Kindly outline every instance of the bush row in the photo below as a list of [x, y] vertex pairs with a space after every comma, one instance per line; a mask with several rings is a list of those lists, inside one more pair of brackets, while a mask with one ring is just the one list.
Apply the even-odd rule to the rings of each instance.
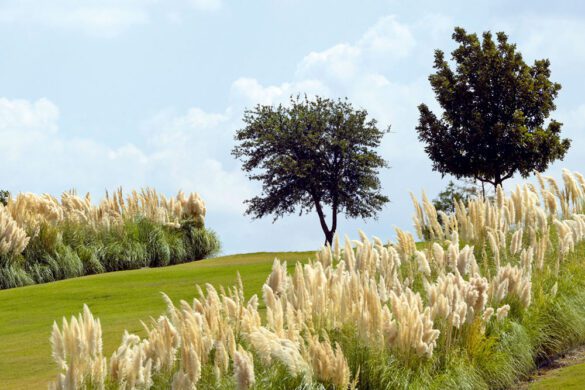
[[43, 283], [80, 276], [114, 271], [163, 266], [202, 259], [216, 254], [221, 249], [217, 234], [192, 220], [184, 220], [177, 226], [164, 225], [143, 217], [136, 217], [114, 226], [97, 228], [78, 222], [64, 221], [57, 224], [41, 223], [33, 232], [29, 232], [30, 240], [22, 254], [2, 255], [0, 259], [0, 289], [4, 289], [39, 283]]

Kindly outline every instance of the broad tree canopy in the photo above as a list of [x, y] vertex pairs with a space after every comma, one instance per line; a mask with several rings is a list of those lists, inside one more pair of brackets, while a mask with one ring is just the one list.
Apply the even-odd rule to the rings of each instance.
[[[297, 97], [291, 97], [289, 106], [258, 105], [244, 114], [245, 127], [237, 131], [235, 137], [237, 144], [231, 153], [243, 162], [243, 169], [250, 179], [262, 182], [262, 194], [245, 201], [248, 207], [246, 213], [257, 219], [272, 214], [275, 220], [287, 214], [295, 212], [301, 214], [316, 210], [327, 242], [331, 243], [337, 227], [337, 214], [342, 213], [351, 218], [362, 218], [375, 217], [389, 198], [382, 196], [378, 170], [388, 165], [376, 151], [385, 132], [378, 129], [376, 120], [367, 118], [367, 111], [356, 109], [346, 100], [334, 100], [318, 97], [311, 99]], [[325, 206], [329, 206], [331, 221], [327, 223]]]
[[436, 50], [434, 65], [436, 72], [428, 77], [444, 114], [439, 118], [424, 104], [419, 105], [420, 120], [417, 130], [421, 141], [426, 144], [425, 150], [433, 162], [433, 169], [443, 174], [451, 174], [458, 178], [465, 177], [498, 185], [518, 172], [524, 177], [535, 171], [544, 171], [552, 161], [563, 158], [570, 145], [570, 140], [560, 138], [561, 123], [554, 120], [546, 121], [550, 114], [555, 108], [554, 101], [562, 85], [550, 81], [550, 62], [546, 59], [538, 60], [531, 66], [527, 65], [515, 45], [508, 42], [508, 37], [502, 32], [497, 33], [497, 42], [493, 41], [491, 33], [485, 32], [481, 43], [476, 34], [467, 34], [463, 28], [456, 28], [452, 38], [460, 45], [452, 53], [455, 69], [445, 60], [443, 51]]

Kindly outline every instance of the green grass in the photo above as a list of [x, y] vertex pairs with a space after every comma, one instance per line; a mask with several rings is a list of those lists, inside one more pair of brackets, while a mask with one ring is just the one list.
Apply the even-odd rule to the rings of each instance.
[[[47, 382], [55, 378], [57, 370], [51, 358], [49, 339], [52, 321], [79, 313], [85, 302], [102, 322], [105, 354], [108, 358], [120, 342], [124, 329], [143, 335], [140, 321], [162, 314], [166, 308], [159, 292], [166, 292], [175, 303], [180, 299], [191, 299], [195, 294], [194, 284], [234, 285], [238, 270], [242, 276], [247, 297], [258, 292], [270, 271], [274, 257], [288, 261], [289, 269], [298, 261], [303, 261], [313, 256], [315, 252], [292, 252], [288, 253], [259, 253], [228, 256], [168, 267], [116, 272], [60, 281], [53, 283], [0, 291], [0, 389], [29, 389], [46, 388]], [[533, 302], [528, 312], [512, 314], [503, 324], [498, 324], [485, 335], [473, 333], [476, 337], [469, 343], [441, 353], [439, 348], [433, 359], [420, 365], [405, 366], [389, 355], [359, 354], [360, 344], [355, 345], [353, 370], [360, 366], [364, 388], [380, 389], [380, 383], [394, 384], [399, 388], [513, 388], [519, 380], [527, 378], [534, 367], [534, 360], [553, 356], [585, 342], [585, 244], [578, 245], [563, 265], [559, 281], [559, 294], [554, 298], [549, 292], [554, 281], [549, 277], [536, 277], [533, 281]], [[585, 366], [581, 365], [535, 383], [537, 389], [570, 388], [571, 383], [581, 384], [585, 375]]]
[[165, 292], [174, 301], [181, 299], [191, 299], [196, 294], [194, 284], [235, 285], [237, 272], [241, 273], [247, 297], [261, 291], [261, 287], [270, 271], [274, 257], [288, 261], [289, 267], [293, 267], [296, 261], [304, 261], [313, 256], [315, 252], [288, 252], [284, 253], [256, 253], [221, 257], [168, 267], [116, 272], [89, 276], [50, 283], [0, 291], [0, 373], [0, 389], [29, 389], [46, 388], [48, 382], [55, 378], [57, 369], [51, 358], [49, 337], [53, 321], [79, 313], [84, 303], [88, 304], [94, 315], [100, 318], [102, 324], [105, 355], [109, 357], [120, 342], [124, 328], [142, 335], [140, 320], [147, 320], [152, 316], [156, 317], [164, 312], [165, 308], [160, 292]]
[[529, 386], [529, 390], [549, 390], [572, 389], [583, 389], [585, 385], [585, 362], [577, 365], [565, 367], [548, 372], [545, 376], [539, 379], [534, 383]]

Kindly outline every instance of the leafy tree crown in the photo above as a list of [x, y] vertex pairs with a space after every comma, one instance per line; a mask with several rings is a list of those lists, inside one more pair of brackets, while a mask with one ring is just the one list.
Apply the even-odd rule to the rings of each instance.
[[[242, 161], [244, 170], [250, 179], [260, 181], [262, 185], [262, 194], [246, 201], [248, 214], [257, 219], [272, 214], [276, 219], [292, 212], [306, 213], [316, 208], [326, 235], [332, 235], [336, 227], [337, 212], [341, 212], [350, 218], [363, 217], [373, 217], [389, 199], [382, 194], [378, 171], [388, 165], [376, 151], [385, 132], [378, 129], [376, 121], [368, 118], [367, 111], [356, 109], [346, 100], [334, 100], [318, 97], [311, 99], [298, 97], [291, 97], [289, 106], [259, 105], [245, 112], [243, 119], [245, 126], [235, 134], [237, 144], [232, 151], [233, 155]], [[324, 205], [331, 206], [332, 224], [330, 228], [324, 225]]]
[[555, 107], [554, 100], [561, 88], [561, 84], [550, 81], [550, 63], [548, 59], [536, 60], [532, 66], [527, 65], [513, 43], [509, 43], [506, 34], [502, 32], [497, 33], [495, 43], [490, 32], [484, 32], [482, 41], [474, 34], [467, 34], [463, 28], [456, 28], [452, 38], [460, 45], [452, 52], [453, 70], [441, 50], [436, 50], [434, 63], [435, 73], [429, 76], [429, 80], [443, 113], [439, 119], [424, 103], [419, 106], [420, 118], [417, 128], [420, 140], [426, 144], [425, 150], [433, 162], [433, 169], [443, 174], [451, 174], [458, 178], [466, 177], [498, 185], [518, 172], [524, 177], [535, 171], [544, 171], [552, 161], [563, 158], [570, 145], [570, 140], [560, 138], [561, 123], [547, 119]]

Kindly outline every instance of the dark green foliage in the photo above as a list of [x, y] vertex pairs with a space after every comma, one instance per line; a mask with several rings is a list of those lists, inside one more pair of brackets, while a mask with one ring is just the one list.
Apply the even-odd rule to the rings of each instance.
[[[257, 367], [257, 373], [255, 373], [257, 380], [254, 389], [263, 390], [291, 389], [306, 390], [325, 390], [325, 387], [321, 386], [316, 382], [313, 386], [305, 384], [301, 375], [296, 376], [292, 376], [286, 366], [279, 361], [273, 361], [271, 365], [266, 366], [258, 356], [254, 354], [254, 366]], [[235, 382], [231, 386], [227, 386], [223, 388], [235, 388]], [[215, 387], [202, 387], [203, 389], [211, 389]]]
[[142, 240], [146, 243], [147, 250], [150, 261], [150, 266], [156, 267], [157, 266], [167, 266], [170, 262], [170, 249], [165, 236], [162, 226], [157, 226], [143, 219], [140, 224]]
[[[181, 230], [172, 229], [164, 230], [165, 237], [170, 253], [170, 264], [178, 264], [189, 260], [187, 254], [187, 250], [186, 248], [187, 244], [185, 239]], [[202, 251], [206, 254], [202, 258], [218, 252], [218, 250], [212, 250], [208, 251]]]
[[0, 267], [0, 289], [4, 289], [29, 285], [34, 283], [34, 281], [31, 277], [26, 271], [19, 267], [10, 265], [12, 266]]
[[[57, 264], [52, 258], [48, 257], [50, 262], [45, 261], [31, 264], [27, 265], [26, 272], [32, 279], [36, 283], [44, 283], [48, 282], [55, 281], [58, 268]], [[11, 287], [17, 287], [16, 285]]]
[[[375, 216], [389, 199], [382, 194], [378, 171], [388, 165], [376, 151], [385, 132], [378, 129], [376, 120], [367, 120], [367, 110], [357, 110], [346, 100], [334, 100], [317, 97], [313, 100], [290, 97], [290, 107], [260, 105], [246, 111], [243, 119], [245, 127], [237, 131], [235, 138], [238, 143], [231, 153], [243, 162], [243, 169], [250, 179], [262, 182], [263, 187], [262, 194], [246, 201], [248, 207], [246, 213], [257, 219], [272, 214], [275, 220], [292, 212], [307, 213], [316, 210], [327, 242], [331, 242], [337, 227], [337, 214], [343, 213], [350, 218], [367, 218]], [[325, 206], [331, 206], [331, 222], [329, 226], [326, 220]]]
[[77, 248], [77, 253], [83, 265], [83, 274], [86, 275], [97, 274], [102, 273], [106, 271], [104, 265], [100, 261], [99, 255], [100, 247], [95, 247], [81, 246]]
[[221, 247], [219, 240], [215, 232], [211, 230], [198, 228], [195, 224], [190, 221], [186, 221], [182, 225], [181, 229], [184, 235], [184, 240], [187, 259], [200, 259], [219, 252]]
[[[528, 311], [524, 319], [533, 343], [536, 347], [534, 352], [537, 362], [542, 362], [565, 351], [573, 346], [585, 343], [585, 269], [581, 261], [573, 261], [563, 265], [563, 272], [557, 279], [549, 278], [533, 281], [534, 296], [530, 311]], [[582, 259], [585, 251], [581, 247], [573, 256], [577, 259]], [[555, 281], [558, 283], [558, 293], [554, 297], [550, 292]]]
[[18, 256], [4, 256], [0, 258], [0, 289], [16, 287], [36, 283], [43, 283], [85, 275], [147, 267], [156, 267], [202, 259], [218, 253], [220, 248], [219, 240], [214, 232], [207, 229], [194, 221], [185, 221], [180, 228], [164, 226], [143, 218], [127, 220], [120, 226], [96, 229], [86, 224], [69, 222], [63, 222], [57, 225], [41, 224], [34, 231], [28, 233], [31, 238], [23, 254]]
[[76, 277], [83, 275], [83, 264], [76, 252], [70, 246], [64, 245], [60, 245], [57, 252], [56, 259], [55, 259], [58, 265], [58, 279], [64, 279]]
[[148, 253], [145, 244], [137, 241], [129, 240], [121, 240], [119, 241], [112, 241], [105, 245], [101, 254], [101, 261], [107, 271], [114, 271], [130, 269], [136, 269], [144, 267], [148, 265]]
[[22, 255], [24, 259], [24, 269], [31, 277], [35, 283], [43, 283], [61, 279], [62, 271], [57, 260], [58, 256], [58, 250], [62, 245], [62, 236], [55, 227], [47, 224], [41, 224], [32, 234], [30, 241]]
[[0, 254], [0, 267], [8, 267], [15, 264], [20, 263], [18, 262], [22, 260], [22, 256], [16, 256], [12, 254]]
[[458, 178], [467, 177], [497, 186], [517, 172], [524, 177], [535, 171], [543, 172], [552, 161], [563, 158], [570, 145], [570, 140], [560, 138], [561, 124], [554, 120], [546, 121], [555, 106], [554, 101], [562, 85], [550, 81], [550, 63], [548, 59], [538, 60], [531, 66], [527, 65], [503, 32], [496, 33], [497, 42], [493, 41], [491, 33], [485, 31], [482, 42], [475, 34], [467, 34], [463, 28], [456, 28], [452, 38], [460, 45], [452, 53], [455, 69], [450, 66], [441, 50], [436, 50], [434, 65], [436, 72], [428, 77], [443, 112], [439, 119], [424, 103], [419, 106], [420, 120], [417, 129], [420, 140], [426, 144], [425, 150], [433, 162], [433, 169], [444, 175], [451, 174]]
[[479, 195], [479, 192], [477, 188], [472, 186], [465, 186], [457, 185], [452, 181], [449, 182], [446, 188], [438, 194], [437, 198], [432, 201], [437, 211], [442, 211], [446, 213], [451, 213], [455, 211], [454, 201], [462, 201], [465, 203], [471, 198]]
[[43, 258], [46, 254], [54, 256], [56, 254], [59, 244], [61, 244], [63, 236], [56, 227], [48, 224], [42, 224], [33, 232], [29, 232], [30, 237], [31, 237], [29, 242], [23, 253], [24, 258], [27, 259], [27, 263], [33, 263]]
[[6, 206], [8, 202], [10, 195], [9, 191], [4, 190], [0, 190], [0, 204], [3, 204], [1, 205]]

